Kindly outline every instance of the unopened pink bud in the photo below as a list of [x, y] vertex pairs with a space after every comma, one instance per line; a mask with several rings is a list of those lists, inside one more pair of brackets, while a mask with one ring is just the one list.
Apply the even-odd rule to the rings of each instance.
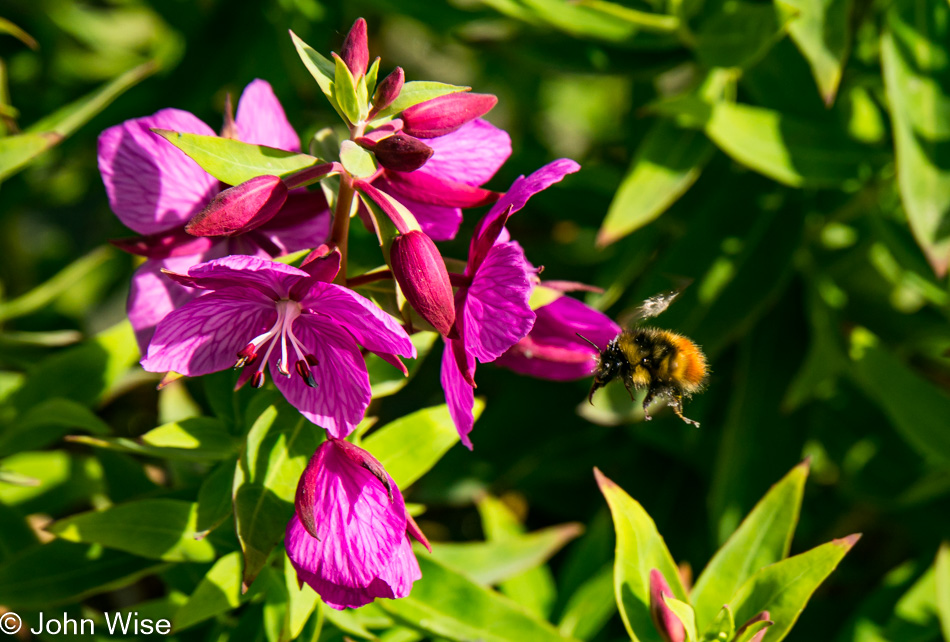
[[370, 116], [371, 117], [380, 111], [390, 106], [400, 94], [404, 83], [404, 72], [401, 67], [397, 67], [379, 83], [376, 89], [372, 100], [373, 106]]
[[369, 58], [367, 31], [367, 22], [362, 18], [358, 18], [354, 23], [344, 41], [341, 52], [341, 57], [355, 78], [366, 74]]
[[423, 231], [411, 230], [393, 240], [391, 248], [391, 262], [393, 274], [412, 308], [445, 337], [451, 332], [455, 319], [454, 299], [450, 279], [442, 257], [432, 240]]
[[188, 223], [185, 228], [188, 233], [195, 236], [230, 236], [247, 232], [269, 221], [280, 209], [286, 200], [288, 191], [282, 180], [278, 176], [266, 175], [256, 177], [238, 185], [224, 190], [216, 195], [209, 204]]
[[373, 152], [380, 165], [387, 169], [403, 172], [412, 172], [422, 167], [434, 153], [433, 149], [418, 139], [400, 132], [381, 140], [373, 146]]
[[668, 584], [661, 572], [653, 568], [650, 573], [650, 614], [656, 628], [664, 642], [684, 642], [686, 637], [683, 624], [671, 609], [667, 606], [664, 597], [674, 597]]
[[402, 112], [405, 133], [421, 138], [432, 138], [451, 133], [466, 123], [485, 114], [497, 104], [496, 96], [488, 94], [476, 94], [465, 92], [459, 92], [438, 97], [418, 104], [408, 108]]
[[[770, 615], [769, 611], [761, 611], [740, 627], [736, 632], [736, 639], [752, 625], [761, 621], [770, 621]], [[749, 642], [762, 642], [767, 632], [767, 628], [764, 628], [754, 635]]]

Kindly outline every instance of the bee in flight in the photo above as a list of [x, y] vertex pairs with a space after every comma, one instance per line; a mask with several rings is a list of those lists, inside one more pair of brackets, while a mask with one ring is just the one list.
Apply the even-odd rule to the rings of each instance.
[[[627, 327], [601, 351], [589, 397], [591, 405], [594, 392], [619, 376], [633, 400], [635, 389], [647, 389], [647, 394], [643, 401], [645, 420], [652, 420], [647, 407], [657, 398], [664, 399], [682, 421], [699, 427], [699, 423], [683, 415], [683, 399], [701, 390], [707, 378], [708, 370], [706, 358], [700, 347], [687, 337], [662, 329], [650, 327]], [[679, 290], [650, 297], [635, 312], [631, 321], [635, 323], [661, 314], [678, 295]], [[599, 346], [582, 336], [578, 335], [599, 350]]]

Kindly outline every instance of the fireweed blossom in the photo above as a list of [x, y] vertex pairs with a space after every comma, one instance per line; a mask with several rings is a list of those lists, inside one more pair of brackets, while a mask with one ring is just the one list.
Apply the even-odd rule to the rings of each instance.
[[422, 576], [407, 535], [429, 547], [428, 542], [406, 510], [403, 498], [393, 479], [371, 455], [352, 443], [331, 438], [316, 450], [298, 484], [295, 503], [295, 515], [287, 525], [285, 537], [286, 552], [297, 573], [299, 584], [309, 584], [328, 605], [336, 609], [356, 608], [372, 602], [376, 598], [402, 598], [408, 595], [414, 581]]
[[532, 377], [558, 381], [566, 381], [589, 377], [594, 373], [601, 350], [584, 340], [581, 336], [602, 349], [621, 332], [621, 328], [607, 316], [576, 299], [561, 295], [552, 302], [536, 309], [536, 320], [530, 332], [496, 360], [495, 364]]
[[474, 376], [477, 362], [486, 363], [494, 361], [527, 335], [534, 325], [536, 316], [528, 302], [534, 284], [536, 271], [528, 262], [519, 243], [509, 240], [505, 224], [511, 215], [521, 209], [532, 196], [580, 169], [578, 163], [562, 158], [543, 167], [527, 177], [519, 177], [479, 223], [470, 244], [468, 260], [463, 275], [451, 275], [459, 288], [455, 296], [455, 327], [458, 338], [446, 337], [441, 367], [441, 381], [450, 413], [463, 443], [471, 450], [472, 444], [468, 435], [473, 428]]
[[[321, 191], [293, 190], [277, 214], [263, 225], [247, 233], [226, 237], [197, 237], [187, 233], [183, 226], [207, 205], [223, 186], [183, 153], [150, 129], [157, 128], [204, 135], [215, 135], [213, 130], [189, 112], [175, 109], [164, 109], [151, 116], [130, 120], [106, 130], [99, 137], [98, 164], [112, 209], [124, 225], [143, 236], [114, 242], [119, 248], [147, 258], [133, 276], [127, 305], [128, 313], [143, 355], [159, 321], [170, 312], [198, 295], [200, 291], [184, 287], [160, 274], [163, 269], [180, 272], [197, 263], [232, 254], [240, 254], [270, 257], [318, 246], [325, 240], [329, 225], [329, 211]], [[265, 145], [290, 151], [300, 151], [299, 139], [268, 83], [262, 80], [254, 80], [245, 89], [239, 101], [235, 120], [226, 122], [223, 134], [251, 144]]]
[[263, 385], [267, 365], [278, 389], [308, 420], [325, 428], [332, 435], [343, 439], [362, 419], [371, 397], [367, 368], [357, 343], [395, 365], [401, 366], [397, 356], [415, 358], [416, 350], [402, 327], [368, 300], [346, 288], [330, 283], [339, 270], [339, 253], [333, 252], [306, 265], [309, 271], [252, 256], [230, 256], [193, 266], [184, 274], [166, 273], [167, 277], [184, 286], [209, 291], [171, 312], [159, 323], [142, 364], [150, 372], [172, 371], [188, 376], [197, 376], [234, 367], [244, 367], [241, 381], [249, 380], [256, 387]]

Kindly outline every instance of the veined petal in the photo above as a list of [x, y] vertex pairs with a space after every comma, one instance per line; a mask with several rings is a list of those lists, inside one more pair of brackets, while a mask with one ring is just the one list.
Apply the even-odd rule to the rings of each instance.
[[165, 231], [188, 220], [204, 207], [219, 190], [218, 181], [204, 171], [192, 160], [164, 139], [149, 130], [154, 127], [195, 134], [214, 135], [214, 131], [191, 113], [175, 109], [164, 109], [151, 116], [127, 121], [103, 131], [98, 140], [98, 164], [112, 210], [126, 226], [138, 233], [147, 235]]
[[527, 303], [533, 286], [529, 278], [529, 266], [520, 247], [514, 243], [502, 243], [493, 247], [476, 273], [463, 303], [461, 331], [467, 351], [483, 363], [494, 360], [529, 333], [537, 316]]
[[239, 100], [235, 121], [237, 126], [240, 140], [253, 145], [263, 145], [293, 152], [300, 152], [300, 142], [299, 137], [287, 119], [284, 111], [271, 86], [267, 81], [255, 79], [246, 86]]
[[[202, 292], [181, 285], [167, 278], [161, 271], [166, 265], [177, 262], [173, 259], [164, 261], [156, 260], [148, 260], [138, 268], [132, 278], [127, 303], [127, 312], [139, 346], [140, 354], [145, 355], [158, 323], [174, 310], [195, 298]], [[189, 262], [195, 260], [194, 256], [176, 260], [185, 264], [180, 267], [186, 270]]]
[[287, 297], [294, 284], [302, 278], [308, 278], [308, 274], [298, 268], [253, 256], [231, 255], [196, 265], [188, 269], [187, 274], [167, 273], [168, 277], [186, 286], [202, 289], [215, 290], [232, 287], [252, 288], [275, 300]]
[[380, 574], [379, 578], [391, 589], [394, 599], [404, 598], [410, 594], [413, 583], [422, 577], [421, 570], [408, 537], [405, 537], [397, 548], [389, 565]]
[[153, 372], [174, 371], [187, 376], [197, 376], [226, 369], [234, 365], [237, 353], [254, 337], [270, 328], [276, 320], [277, 314], [272, 302], [253, 290], [222, 293], [208, 293], [171, 312], [159, 323], [142, 364], [145, 370]]
[[480, 186], [489, 181], [509, 157], [511, 153], [511, 139], [507, 133], [482, 119], [475, 119], [449, 134], [439, 137], [425, 140], [426, 144], [435, 151], [425, 165], [425, 172], [439, 178], [463, 183], [474, 186]]
[[413, 172], [395, 172], [387, 170], [374, 183], [388, 193], [422, 203], [444, 207], [459, 207], [463, 208], [476, 207], [493, 203], [501, 196], [497, 193], [457, 181], [449, 180], [428, 174], [424, 168]]
[[416, 350], [403, 327], [369, 300], [342, 286], [317, 281], [313, 283], [309, 291], [301, 301], [302, 307], [312, 310], [315, 314], [328, 317], [347, 330], [359, 344], [371, 351], [389, 353], [409, 358], [416, 358]]
[[443, 353], [441, 367], [441, 381], [449, 411], [463, 444], [471, 450], [473, 446], [469, 436], [474, 424], [474, 388], [466, 382], [458, 366], [451, 344], [458, 341], [446, 339]]
[[347, 331], [330, 319], [316, 315], [304, 313], [294, 321], [293, 331], [305, 350], [316, 357], [319, 364], [312, 369], [317, 385], [316, 389], [309, 387], [302, 378], [293, 373], [288, 377], [281, 376], [275, 367], [280, 351], [276, 349], [271, 357], [270, 369], [276, 385], [290, 403], [296, 407], [309, 421], [324, 428], [332, 435], [340, 439], [345, 438], [363, 418], [366, 409], [371, 399], [370, 385], [365, 362], [353, 338]]

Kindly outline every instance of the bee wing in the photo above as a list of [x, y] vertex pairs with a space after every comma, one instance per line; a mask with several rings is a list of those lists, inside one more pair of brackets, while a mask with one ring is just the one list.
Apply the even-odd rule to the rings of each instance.
[[622, 327], [629, 327], [641, 320], [657, 316], [666, 310], [679, 294], [681, 290], [676, 290], [656, 295], [645, 300], [640, 306], [621, 315], [618, 321]]

